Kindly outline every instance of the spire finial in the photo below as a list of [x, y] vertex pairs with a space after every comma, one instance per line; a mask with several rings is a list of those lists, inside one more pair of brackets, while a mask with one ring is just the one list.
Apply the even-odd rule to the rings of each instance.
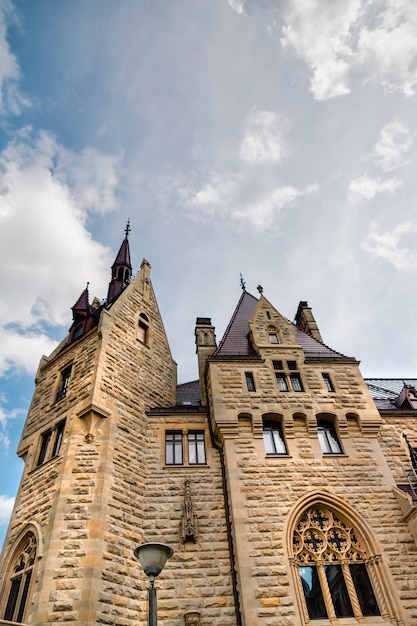
[[257, 287], [258, 292], [261, 294], [263, 293], [263, 287], [259, 284]]
[[246, 291], [246, 284], [243, 278], [243, 276], [241, 272], [240, 274], [240, 285], [243, 291]]
[[130, 218], [128, 218], [125, 230], [125, 237], [127, 238], [130, 231], [131, 230], [130, 225]]

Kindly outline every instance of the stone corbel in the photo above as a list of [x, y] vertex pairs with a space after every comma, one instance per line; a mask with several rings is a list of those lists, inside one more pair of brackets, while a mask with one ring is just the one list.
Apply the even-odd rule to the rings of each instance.
[[102, 420], [110, 417], [110, 412], [99, 407], [91, 403], [87, 408], [82, 411], [78, 416], [83, 423], [84, 434], [84, 438], [86, 443], [90, 443], [94, 442], [95, 437], [98, 427]]
[[199, 612], [197, 611], [189, 611], [184, 614], [185, 624], [185, 626], [201, 626], [201, 616]]

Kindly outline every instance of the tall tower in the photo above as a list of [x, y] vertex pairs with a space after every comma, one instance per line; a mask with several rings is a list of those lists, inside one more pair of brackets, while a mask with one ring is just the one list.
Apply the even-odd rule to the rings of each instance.
[[176, 365], [172, 358], [150, 277], [150, 264], [144, 259], [139, 274], [132, 280], [127, 226], [125, 238], [113, 264], [107, 302], [90, 304], [87, 287], [73, 307], [73, 323], [67, 337], [50, 356], [42, 358], [36, 376], [36, 387], [17, 452], [25, 462], [22, 479], [3, 550], [0, 607], [2, 619], [36, 625], [69, 621], [74, 624], [116, 623], [108, 606], [117, 606], [120, 591], [116, 591], [116, 581], [122, 577], [127, 590], [125, 608], [135, 613], [128, 603], [140, 602], [136, 592], [138, 573], [132, 569], [133, 563], [128, 546], [142, 542], [147, 494], [146, 466], [148, 422], [147, 412], [151, 407], [175, 405]]

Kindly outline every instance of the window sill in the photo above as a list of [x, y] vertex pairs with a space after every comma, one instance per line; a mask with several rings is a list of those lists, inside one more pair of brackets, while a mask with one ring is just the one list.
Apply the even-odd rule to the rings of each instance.
[[199, 469], [207, 468], [209, 467], [207, 463], [203, 464], [202, 463], [200, 464], [165, 464], [163, 465], [163, 469], [196, 469], [201, 468]]
[[28, 474], [29, 475], [30, 475], [38, 470], [47, 466], [51, 466], [54, 462], [63, 457], [59, 454], [56, 455], [44, 461], [40, 464], [35, 466]]
[[266, 453], [265, 458], [273, 459], [277, 459], [286, 458], [284, 459], [292, 458], [292, 456], [288, 454], [280, 454], [276, 453], [278, 454], [267, 454]]

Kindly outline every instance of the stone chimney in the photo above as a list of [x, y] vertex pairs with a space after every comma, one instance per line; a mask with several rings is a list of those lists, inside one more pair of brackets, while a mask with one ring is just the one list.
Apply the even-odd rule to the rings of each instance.
[[311, 335], [315, 339], [323, 343], [321, 335], [311, 309], [308, 305], [308, 301], [300, 301], [298, 307], [295, 318], [295, 322], [298, 327], [305, 332]]
[[206, 389], [204, 380], [207, 360], [215, 351], [217, 347], [216, 341], [215, 330], [211, 323], [211, 318], [198, 317], [196, 320], [195, 333], [196, 350], [198, 361], [200, 388], [201, 405], [207, 405]]

